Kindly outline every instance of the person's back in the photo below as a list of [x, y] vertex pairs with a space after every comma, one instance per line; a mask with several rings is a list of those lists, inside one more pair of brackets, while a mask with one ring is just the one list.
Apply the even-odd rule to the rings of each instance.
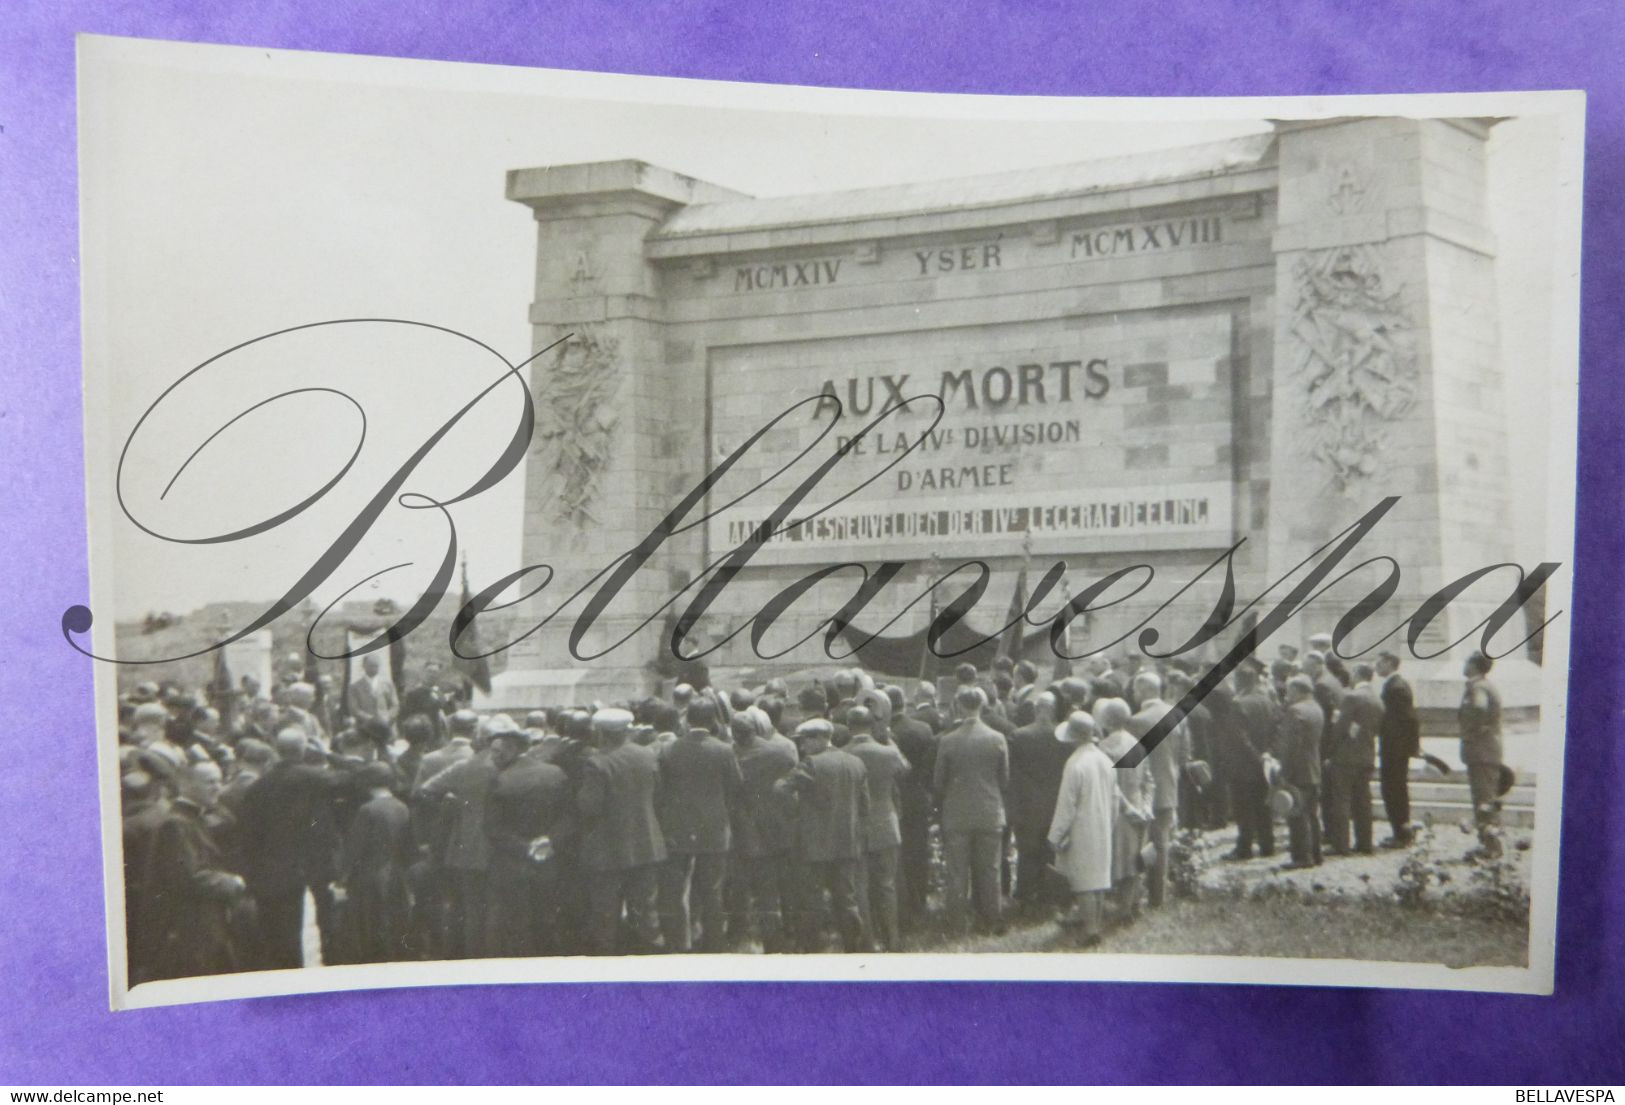
[[797, 798], [797, 839], [802, 859], [808, 863], [858, 859], [862, 855], [865, 838], [864, 819], [867, 812], [867, 788], [866, 769], [862, 761], [848, 752], [831, 746], [803, 759], [789, 779]]
[[1256, 764], [1263, 753], [1270, 750], [1274, 742], [1279, 708], [1262, 686], [1257, 685], [1234, 696], [1231, 712], [1236, 724], [1229, 734], [1232, 739], [1231, 750], [1249, 764]]
[[1292, 703], [1287, 707], [1282, 719], [1280, 753], [1283, 774], [1288, 782], [1316, 787], [1320, 784], [1322, 771], [1320, 749], [1325, 720], [1323, 708], [1310, 696]]
[[475, 754], [471, 742], [464, 738], [453, 738], [446, 745], [424, 754], [419, 763], [414, 782], [414, 790], [457, 764], [472, 758]]
[[395, 869], [403, 872], [410, 860], [409, 812], [404, 803], [389, 792], [371, 798], [360, 807], [351, 823], [345, 839], [344, 856], [344, 874], [347, 881], [359, 878], [376, 879]]
[[1383, 721], [1384, 713], [1377, 688], [1369, 681], [1352, 687], [1342, 699], [1339, 722], [1333, 730], [1338, 736], [1337, 747], [1322, 751], [1338, 761], [1367, 766], [1373, 765], [1376, 757], [1376, 739]]
[[288, 892], [314, 882], [329, 881], [339, 838], [332, 814], [333, 780], [323, 769], [281, 760], [245, 791], [238, 816], [238, 828], [243, 845], [245, 876], [256, 894], [263, 892]]
[[493, 852], [502, 847], [512, 850], [543, 835], [556, 836], [568, 831], [571, 815], [571, 790], [568, 778], [562, 768], [545, 760], [522, 755], [515, 762], [498, 773], [490, 790], [485, 821], [485, 831], [492, 844]]
[[[1188, 733], [1186, 724], [1183, 719], [1152, 749], [1146, 760], [1154, 789], [1155, 805], [1157, 809], [1172, 809], [1178, 806], [1179, 782], [1183, 767], [1188, 759]], [[1137, 742], [1142, 742], [1146, 736], [1171, 709], [1171, 705], [1160, 698], [1153, 698], [1145, 702], [1129, 720], [1127, 729]]]
[[941, 737], [937, 752], [936, 774], [941, 802], [941, 824], [946, 832], [985, 832], [1002, 830], [1005, 825], [1004, 790], [1010, 776], [1006, 738], [974, 717]]
[[1076, 748], [1057, 739], [1051, 711], [1038, 720], [1017, 729], [1008, 740], [1009, 772], [1008, 818], [1012, 829], [1018, 838], [1041, 838], [1048, 834], [1065, 768]]
[[1499, 691], [1489, 679], [1482, 675], [1476, 675], [1467, 680], [1458, 714], [1461, 741], [1460, 756], [1464, 764], [1491, 764], [1499, 766], [1503, 759], [1502, 740], [1502, 705]]
[[661, 778], [659, 817], [668, 853], [715, 853], [728, 851], [731, 844], [731, 817], [743, 781], [733, 746], [705, 731], [694, 730], [661, 748], [659, 755]]
[[855, 733], [845, 750], [864, 764], [867, 791], [866, 850], [899, 846], [901, 842], [899, 812], [897, 799], [900, 782], [910, 774], [909, 762], [895, 745], [879, 743], [870, 733]]
[[488, 868], [490, 851], [485, 826], [489, 794], [499, 772], [487, 753], [457, 761], [427, 781], [419, 790], [419, 796], [430, 801], [445, 799], [449, 801], [450, 825], [443, 862], [449, 869], [477, 871]]
[[588, 870], [619, 870], [660, 862], [666, 858], [664, 839], [656, 811], [656, 801], [660, 786], [660, 764], [654, 749], [626, 742], [618, 747], [592, 753], [583, 765], [579, 801], [584, 831], [581, 853]]
[[795, 827], [790, 800], [777, 789], [777, 784], [795, 770], [798, 760], [795, 745], [790, 739], [774, 732], [736, 748], [736, 756], [742, 776], [741, 809], [739, 820], [739, 837], [734, 847], [746, 856], [775, 855], [789, 850], [795, 843]]

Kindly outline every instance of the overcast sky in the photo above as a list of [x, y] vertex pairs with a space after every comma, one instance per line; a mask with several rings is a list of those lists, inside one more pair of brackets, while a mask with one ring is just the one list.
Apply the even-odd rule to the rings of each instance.
[[[100, 40], [87, 40], [80, 74], [88, 365], [110, 379], [103, 403], [92, 393], [92, 425], [119, 446], [158, 393], [204, 359], [257, 335], [326, 318], [385, 317], [426, 321], [476, 337], [514, 361], [528, 356], [535, 233], [529, 210], [502, 198], [507, 169], [635, 157], [758, 196], [793, 194], [1047, 165], [1208, 141], [1265, 129], [1260, 110], [1228, 108], [1231, 117], [1194, 122], [1102, 121], [1077, 101], [869, 97], [676, 82], [663, 84], [491, 68]], [[179, 390], [137, 439], [127, 471], [126, 504], [150, 528], [195, 539], [252, 523], [304, 499], [335, 473], [356, 446], [362, 418], [347, 400], [310, 390], [244, 417], [159, 493], [206, 434], [261, 397], [272, 363], [278, 390], [332, 386], [351, 393], [366, 411], [366, 442], [352, 474], [329, 499], [273, 534], [223, 547], [161, 543], [120, 521], [114, 585], [121, 620], [162, 608], [182, 612], [209, 600], [270, 597], [290, 581], [441, 417], [500, 374], [501, 364], [472, 346], [443, 335], [372, 328], [312, 332], [255, 347]], [[1514, 501], [1539, 504], [1543, 489], [1555, 142], [1539, 125], [1517, 120], [1497, 126], [1491, 145], [1493, 224], [1501, 243], [1501, 339], [1508, 366], [1511, 443], [1519, 464]], [[456, 513], [475, 586], [519, 565], [521, 470]], [[514, 421], [515, 387], [502, 385], [421, 472], [423, 486], [450, 495], [490, 465]], [[407, 559], [434, 560], [445, 526], [427, 512], [392, 511], [352, 562], [368, 566], [317, 592], [324, 602], [370, 571]], [[428, 563], [381, 578], [362, 593], [413, 596], [428, 577]], [[1523, 525], [1519, 556], [1541, 557], [1539, 531]]]

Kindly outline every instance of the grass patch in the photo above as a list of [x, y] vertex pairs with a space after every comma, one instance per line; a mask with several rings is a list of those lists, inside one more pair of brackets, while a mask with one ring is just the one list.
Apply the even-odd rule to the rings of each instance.
[[[1364, 960], [1438, 964], [1453, 966], [1527, 966], [1527, 926], [1502, 919], [1406, 908], [1395, 902], [1377, 899], [1319, 899], [1282, 896], [1259, 899], [1212, 895], [1192, 900], [1171, 900], [1163, 909], [1145, 912], [1135, 923], [1111, 930], [1092, 952], [1153, 955], [1174, 954]], [[984, 953], [1077, 951], [1073, 934], [1050, 921], [1012, 928], [1002, 936], [982, 936], [922, 945], [910, 950]]]

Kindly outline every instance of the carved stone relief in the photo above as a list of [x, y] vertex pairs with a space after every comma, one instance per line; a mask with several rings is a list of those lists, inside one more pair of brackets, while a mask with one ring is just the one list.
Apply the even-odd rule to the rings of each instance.
[[617, 341], [588, 326], [582, 326], [554, 353], [542, 386], [536, 389], [538, 417], [537, 436], [552, 494], [547, 499], [552, 519], [580, 533], [600, 524], [595, 509], [608, 469], [620, 415], [619, 396], [621, 381]]
[[1357, 245], [1310, 252], [1295, 267], [1296, 296], [1289, 328], [1296, 351], [1293, 372], [1299, 383], [1311, 454], [1328, 468], [1338, 489], [1349, 493], [1380, 470], [1382, 453], [1389, 442], [1388, 425], [1413, 405], [1420, 385], [1415, 329], [1403, 301], [1403, 289], [1388, 290], [1384, 282], [1379, 246]]

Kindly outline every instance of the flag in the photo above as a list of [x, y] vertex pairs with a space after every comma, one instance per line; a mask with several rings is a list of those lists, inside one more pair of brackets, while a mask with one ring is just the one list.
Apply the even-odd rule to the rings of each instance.
[[1006, 621], [1008, 626], [998, 645], [997, 655], [1006, 657], [1013, 661], [1020, 661], [1023, 657], [1023, 647], [1026, 609], [1027, 605], [1027, 578], [1032, 552], [1032, 537], [1030, 532], [1024, 536], [1022, 544], [1022, 560]]
[[[1068, 618], [1064, 624], [1058, 649], [1052, 644], [1052, 652], [1055, 657], [1053, 672], [1053, 679], [1060, 680], [1069, 677], [1073, 674], [1072, 659], [1072, 639], [1073, 619]], [[1071, 606], [1073, 599], [1069, 583], [1062, 580], [1063, 610]], [[1088, 613], [1083, 615], [1087, 626]]]
[[[481, 651], [478, 636], [478, 624], [477, 619], [471, 621], [460, 637], [454, 657], [455, 666], [468, 680], [484, 694], [492, 692], [488, 659], [483, 655], [469, 660], [460, 654], [464, 652], [477, 654]], [[467, 570], [466, 557], [462, 562], [462, 609], [467, 609], [472, 599]]]
[[1008, 626], [1001, 638], [998, 649], [998, 655], [1007, 657], [1013, 661], [1020, 661], [1023, 657], [1025, 614], [1027, 603], [1027, 566], [1024, 562], [1019, 572], [1007, 617]]
[[937, 570], [941, 565], [940, 555], [933, 554], [930, 561], [929, 569], [933, 583], [930, 593], [930, 606], [926, 632], [921, 636], [921, 657], [919, 667], [919, 680], [924, 681], [936, 678], [941, 659], [936, 656], [931, 647], [930, 638], [931, 627], [935, 624], [939, 614], [939, 603], [935, 583], [938, 578]]
[[308, 637], [309, 628], [307, 625], [307, 638], [305, 642], [305, 657], [302, 681], [311, 686], [315, 694], [314, 713], [326, 723], [328, 706], [325, 700], [325, 691], [321, 678], [321, 672], [314, 653], [311, 649]]

